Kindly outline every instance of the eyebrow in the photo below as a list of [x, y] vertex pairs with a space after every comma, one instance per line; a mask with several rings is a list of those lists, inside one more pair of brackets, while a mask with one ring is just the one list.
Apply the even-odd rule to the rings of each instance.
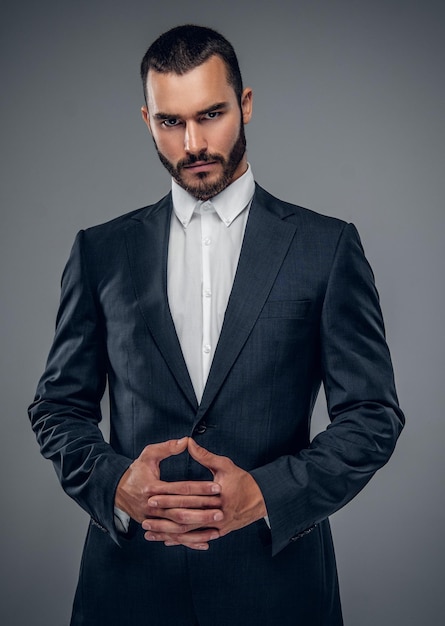
[[[200, 110], [196, 113], [197, 116], [201, 116], [211, 112], [216, 111], [222, 110], [228, 108], [229, 104], [228, 102], [220, 102], [212, 105], [204, 109]], [[153, 115], [153, 117], [158, 120], [161, 120], [181, 118], [181, 114], [159, 112]]]

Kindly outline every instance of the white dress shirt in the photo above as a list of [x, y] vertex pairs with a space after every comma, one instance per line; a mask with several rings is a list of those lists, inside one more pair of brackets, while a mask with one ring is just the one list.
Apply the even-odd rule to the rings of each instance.
[[254, 191], [254, 179], [249, 165], [246, 173], [217, 195], [206, 201], [198, 201], [173, 180], [172, 185], [173, 209], [168, 252], [167, 285], [169, 306], [182, 350], [198, 402], [200, 402], [221, 330], [229, 297], [232, 287], [239, 258], [250, 206]]
[[[177, 334], [198, 402], [200, 402], [221, 330], [228, 301], [236, 272], [249, 211], [255, 187], [250, 165], [244, 174], [220, 193], [206, 201], [199, 201], [172, 180], [173, 215], [171, 219], [167, 271], [167, 289], [169, 306]], [[115, 521], [117, 529], [124, 533], [128, 530], [129, 516], [115, 506]]]

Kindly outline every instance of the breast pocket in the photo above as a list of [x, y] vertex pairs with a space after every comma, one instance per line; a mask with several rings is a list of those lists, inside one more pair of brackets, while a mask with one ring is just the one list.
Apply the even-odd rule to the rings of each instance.
[[265, 338], [270, 341], [287, 342], [290, 349], [291, 345], [295, 347], [295, 342], [301, 341], [305, 341], [313, 326], [313, 302], [310, 300], [273, 300], [266, 303], [258, 319], [257, 327]]

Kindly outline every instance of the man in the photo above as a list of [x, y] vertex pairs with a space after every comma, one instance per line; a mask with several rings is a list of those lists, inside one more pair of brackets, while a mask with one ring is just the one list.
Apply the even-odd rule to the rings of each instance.
[[[172, 175], [172, 192], [161, 201], [79, 234], [64, 273], [55, 341], [30, 414], [43, 454], [53, 461], [64, 489], [91, 515], [72, 618], [72, 625], [224, 625], [339, 626], [342, 622], [336, 570], [328, 517], [360, 491], [377, 469], [389, 459], [402, 425], [374, 280], [354, 226], [275, 199], [255, 184], [246, 158], [244, 127], [252, 116], [252, 90], [243, 87], [233, 47], [216, 31], [187, 25], [165, 33], [148, 50], [141, 65], [146, 104], [141, 111], [162, 163]], [[326, 392], [331, 425], [310, 443], [310, 415], [322, 381]], [[108, 380], [111, 426], [110, 443], [104, 442], [99, 427], [101, 398]]]

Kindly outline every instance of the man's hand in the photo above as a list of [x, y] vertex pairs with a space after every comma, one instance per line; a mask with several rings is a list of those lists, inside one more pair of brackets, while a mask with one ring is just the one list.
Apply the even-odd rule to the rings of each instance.
[[[194, 440], [188, 439], [188, 450], [190, 454], [196, 461], [210, 470], [214, 477], [215, 483], [221, 487], [220, 505], [223, 515], [220, 520], [214, 517], [209, 529], [198, 527], [198, 530], [191, 529], [184, 533], [171, 533], [169, 524], [171, 519], [179, 523], [187, 519], [187, 515], [194, 516], [194, 521], [198, 521], [203, 506], [207, 506], [208, 499], [200, 495], [184, 497], [175, 495], [171, 492], [150, 497], [148, 501], [148, 506], [151, 510], [152, 519], [148, 520], [141, 525], [148, 531], [145, 536], [148, 540], [157, 541], [163, 541], [167, 545], [184, 545], [197, 549], [208, 549], [208, 541], [225, 535], [232, 531], [239, 529], [267, 515], [267, 511], [262, 494], [256, 482], [250, 474], [234, 464], [229, 458], [214, 454], [198, 445]], [[192, 507], [188, 514], [184, 508]]]
[[[212, 524], [215, 518], [222, 517], [219, 494], [220, 486], [210, 481], [188, 481], [168, 482], [160, 480], [160, 462], [168, 457], [182, 453], [186, 450], [189, 438], [185, 437], [179, 440], [172, 440], [146, 446], [140, 455], [129, 467], [123, 475], [117, 487], [115, 498], [115, 505], [135, 520], [141, 523], [152, 515], [153, 507], [147, 505], [150, 497], [162, 495], [175, 496], [184, 508], [182, 515], [166, 516], [165, 527], [172, 536]], [[200, 509], [195, 512], [193, 508]], [[212, 533], [207, 532], [206, 536]]]

